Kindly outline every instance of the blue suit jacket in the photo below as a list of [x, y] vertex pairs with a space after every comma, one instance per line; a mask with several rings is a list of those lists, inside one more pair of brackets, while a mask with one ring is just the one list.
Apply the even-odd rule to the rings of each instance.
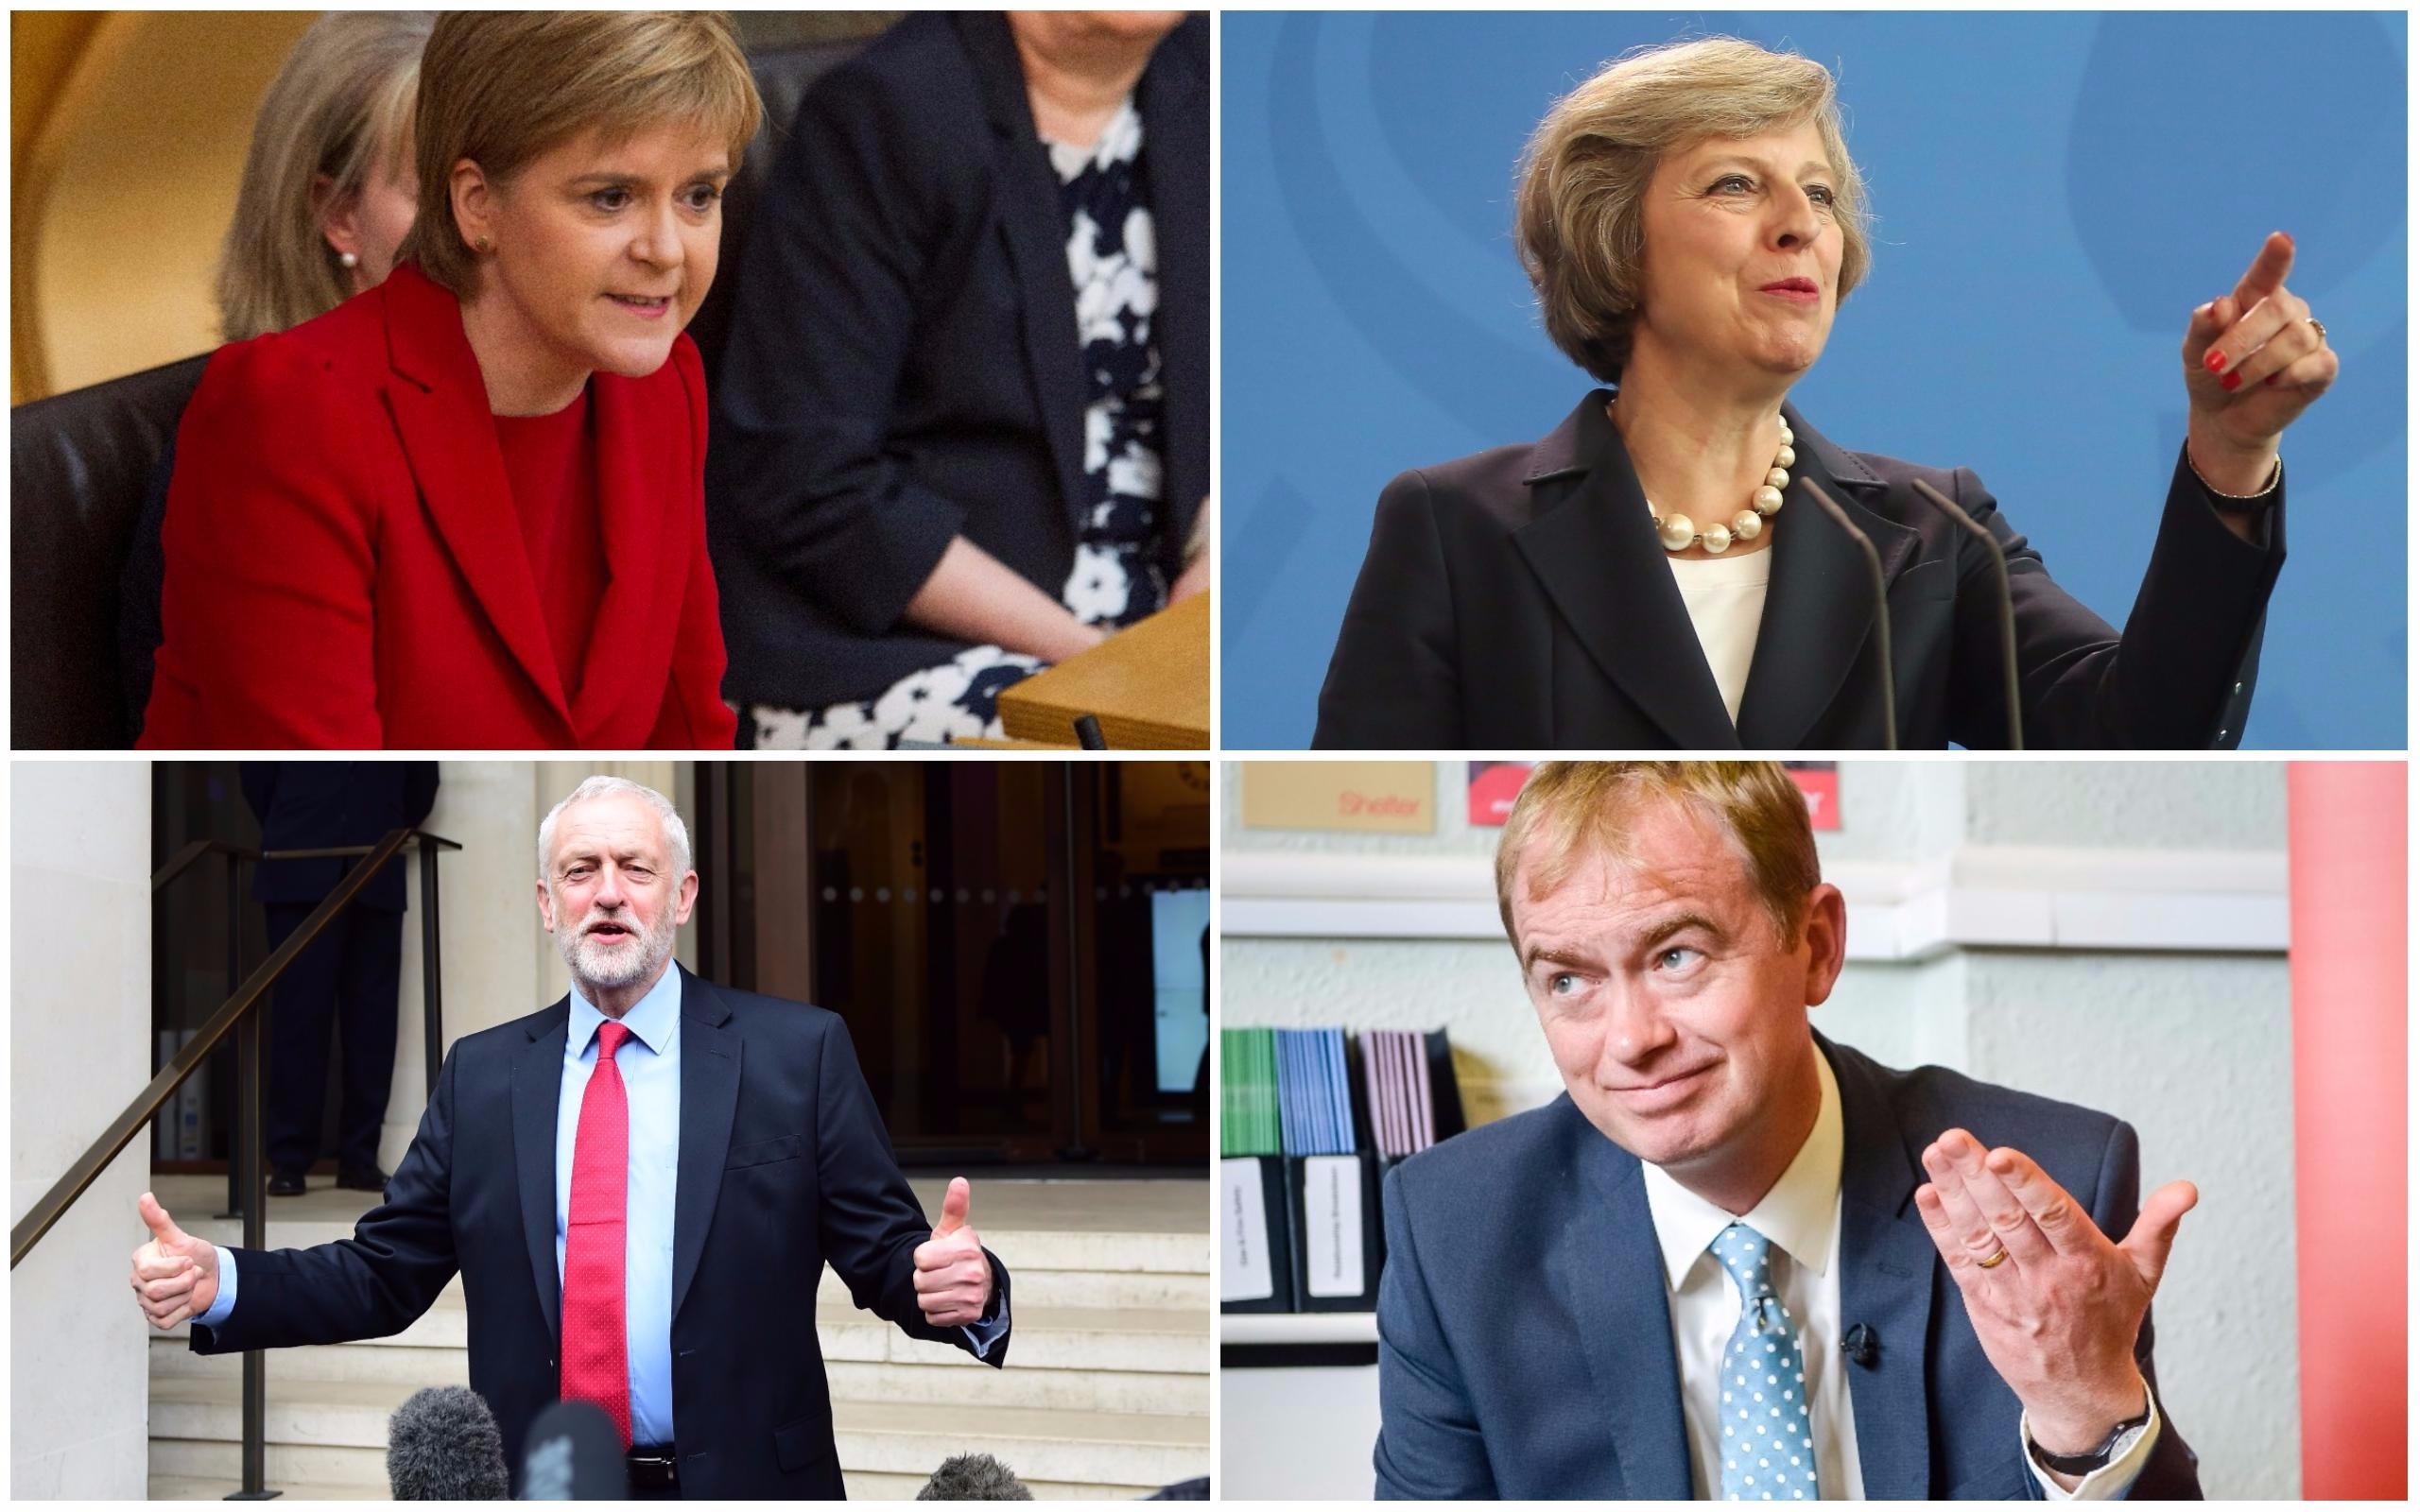
[[[914, 1297], [911, 1255], [931, 1228], [900, 1173], [841, 1020], [825, 1010], [714, 987], [684, 972], [671, 1338], [681, 1488], [689, 1498], [844, 1497], [812, 1299], [827, 1259], [858, 1302], [914, 1336], [967, 1348], [963, 1330], [926, 1325]], [[554, 1250], [557, 1125], [568, 999], [528, 1017], [461, 1039], [446, 1057], [436, 1093], [382, 1205], [362, 1219], [353, 1238], [301, 1250], [235, 1251], [241, 1288], [228, 1321], [192, 1335], [198, 1353], [333, 1343], [395, 1334], [426, 1311], [458, 1269], [465, 1280], [471, 1384], [492, 1406], [516, 1482], [529, 1422], [558, 1396], [561, 1293]], [[994, 1256], [994, 1280], [1005, 1305], [1009, 1276]], [[1010, 1339], [1003, 1333], [985, 1363], [1002, 1365]]]
[[[1382, 1428], [1374, 1457], [1380, 1498], [1691, 1498], [1691, 1471], [1665, 1280], [1638, 1160], [1591, 1126], [1568, 1098], [1460, 1136], [1395, 1168], [1385, 1184], [1387, 1255], [1379, 1299]], [[1842, 1321], [1871, 1326], [1881, 1342], [1873, 1366], [1848, 1366], [1864, 1490], [1869, 1499], [2008, 1499], [2040, 1494], [2020, 1448], [2018, 1401], [1989, 1364], [1913, 1202], [1922, 1147], [1946, 1128], [1962, 1125], [1986, 1144], [2021, 1147], [2086, 1207], [2105, 1232], [2122, 1236], [2137, 1213], [2138, 1149], [2132, 1127], [2103, 1114], [1987, 1085], [1933, 1066], [1899, 1073], [1817, 1037], [1837, 1075], [1844, 1125], [1841, 1248]], [[2164, 1427], [2133, 1497], [2199, 1497], [2196, 1459], [2163, 1405]], [[2149, 1318], [2135, 1349], [2155, 1391]]]

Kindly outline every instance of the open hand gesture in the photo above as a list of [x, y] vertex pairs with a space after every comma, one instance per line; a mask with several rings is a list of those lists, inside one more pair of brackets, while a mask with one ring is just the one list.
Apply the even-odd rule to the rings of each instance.
[[2271, 233], [2234, 291], [2194, 310], [2182, 350], [2194, 438], [2228, 456], [2264, 459], [2273, 454], [2284, 430], [2334, 382], [2341, 365], [2308, 303], [2284, 286], [2296, 253], [2292, 239], [2282, 231]]
[[2192, 1183], [2173, 1181], [2152, 1194], [2124, 1241], [2112, 1244], [2089, 1214], [2031, 1159], [2014, 1149], [1985, 1150], [1971, 1134], [1954, 1127], [1926, 1148], [1921, 1159], [1932, 1179], [1914, 1194], [1919, 1212], [1962, 1296], [1982, 1350], [2026, 1408], [2034, 1443], [2052, 1453], [2083, 1453], [2099, 1446], [2115, 1427], [2146, 1410], [2147, 1390], [2133, 1351], [2182, 1217], [2199, 1199]]
[[989, 1308], [994, 1281], [990, 1262], [970, 1221], [971, 1189], [965, 1177], [953, 1178], [944, 1198], [941, 1221], [933, 1230], [931, 1239], [913, 1251], [914, 1283], [920, 1307], [929, 1324], [936, 1326], [970, 1325], [981, 1319]]
[[134, 1250], [130, 1281], [145, 1314], [157, 1329], [167, 1330], [189, 1317], [205, 1313], [216, 1299], [217, 1276], [216, 1251], [211, 1244], [185, 1234], [149, 1192], [140, 1197], [137, 1209], [152, 1237]]

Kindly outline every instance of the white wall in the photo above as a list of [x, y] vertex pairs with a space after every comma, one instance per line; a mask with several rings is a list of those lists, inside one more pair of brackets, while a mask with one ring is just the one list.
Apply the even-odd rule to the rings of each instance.
[[[1843, 762], [1841, 773], [1842, 831], [1818, 836], [1826, 872], [1850, 891], [1852, 962], [1816, 1027], [1893, 1065], [1931, 1063], [2116, 1113], [2142, 1135], [2145, 1190], [2180, 1176], [2198, 1181], [2204, 1205], [2186, 1219], [2158, 1307], [2163, 1399], [2202, 1458], [2204, 1485], [2214, 1497], [2294, 1497], [2299, 1488], [2290, 1024], [2284, 952], [2285, 770], [2273, 762], [2050, 763], [1950, 760]], [[1228, 764], [1222, 826], [1221, 1024], [1448, 1029], [1470, 1114], [1483, 1120], [1541, 1104], [1562, 1091], [1506, 943], [1493, 931], [1493, 886], [1481, 867], [1499, 832], [1465, 822], [1463, 765], [1438, 765], [1440, 833], [1419, 837], [1247, 830], [1240, 823], [1241, 764]], [[1288, 873], [1349, 874], [1355, 856], [1385, 855], [1390, 885], [1413, 891], [1465, 868], [1472, 906], [1422, 937], [1288, 935], [1280, 919], [1305, 917], [1309, 898], [1253, 912], [1238, 902], [1237, 881], [1275, 893]], [[1256, 917], [1270, 934], [1238, 931]]]
[[[10, 1218], [13, 1226], [150, 1078], [150, 789], [145, 764], [19, 763], [10, 765]], [[147, 1488], [147, 1324], [126, 1285], [130, 1253], [145, 1236], [135, 1206], [147, 1182], [151, 1130], [147, 1126], [9, 1276], [11, 1499], [142, 1499]]]

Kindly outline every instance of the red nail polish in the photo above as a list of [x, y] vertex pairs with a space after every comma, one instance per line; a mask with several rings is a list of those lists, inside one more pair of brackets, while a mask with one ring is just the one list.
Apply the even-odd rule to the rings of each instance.
[[2238, 371], [2231, 371], [2221, 376], [2221, 388], [2231, 391], [2238, 387], [2241, 383], [2241, 374]]
[[2205, 353], [2204, 363], [2206, 368], [2214, 373], [2222, 369], [2226, 364], [2226, 360], [2222, 352], [2214, 347]]

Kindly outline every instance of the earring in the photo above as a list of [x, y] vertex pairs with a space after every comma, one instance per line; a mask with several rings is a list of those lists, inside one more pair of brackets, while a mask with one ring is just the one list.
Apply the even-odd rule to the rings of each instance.
[[351, 251], [344, 251], [339, 254], [339, 264], [348, 270], [355, 268], [358, 265], [359, 260], [356, 254]]
[[476, 249], [482, 253], [492, 252], [493, 249], [492, 241], [487, 236], [480, 236], [476, 242]]

